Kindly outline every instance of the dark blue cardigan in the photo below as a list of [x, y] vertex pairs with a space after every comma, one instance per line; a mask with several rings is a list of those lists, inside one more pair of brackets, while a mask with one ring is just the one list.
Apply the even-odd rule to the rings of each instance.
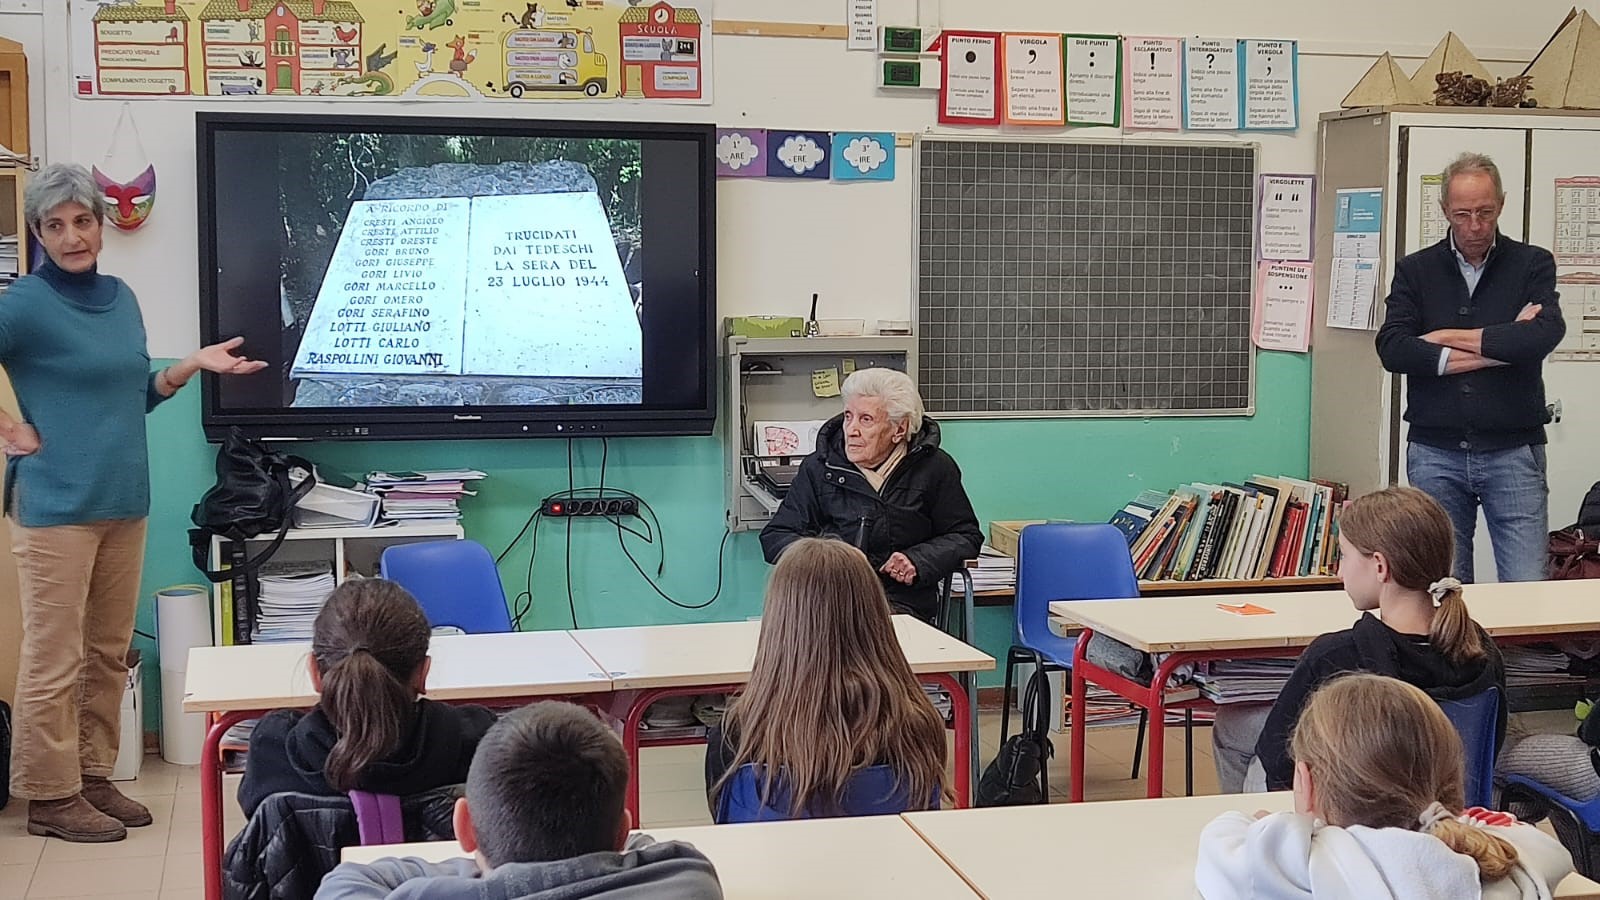
[[[1376, 348], [1386, 370], [1408, 376], [1408, 401], [1405, 418], [1411, 424], [1409, 439], [1418, 443], [1452, 449], [1495, 450], [1546, 442], [1544, 427], [1548, 420], [1542, 377], [1542, 362], [1561, 340], [1566, 329], [1558, 305], [1554, 260], [1547, 250], [1499, 235], [1475, 291], [1470, 295], [1448, 238], [1402, 259], [1397, 266], [1383, 324], [1376, 337]], [[1440, 346], [1422, 340], [1420, 335], [1442, 328], [1482, 328], [1482, 354], [1508, 365], [1448, 376], [1437, 375]], [[1524, 304], [1541, 303], [1543, 311], [1530, 322], [1514, 322]]]

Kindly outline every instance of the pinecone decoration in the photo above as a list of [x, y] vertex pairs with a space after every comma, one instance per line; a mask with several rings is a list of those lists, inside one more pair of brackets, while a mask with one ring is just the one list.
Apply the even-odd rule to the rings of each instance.
[[1436, 78], [1435, 104], [1441, 106], [1481, 107], [1486, 103], [1493, 89], [1487, 81], [1459, 71], [1437, 73]]

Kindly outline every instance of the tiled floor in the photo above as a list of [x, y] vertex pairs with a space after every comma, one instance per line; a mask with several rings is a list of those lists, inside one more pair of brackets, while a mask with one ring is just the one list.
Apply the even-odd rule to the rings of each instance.
[[[156, 756], [147, 757], [139, 780], [123, 785], [123, 790], [150, 806], [156, 818], [154, 826], [131, 830], [129, 839], [115, 844], [78, 845], [26, 835], [24, 802], [15, 801], [0, 813], [0, 900], [79, 897], [184, 900], [201, 897], [201, 834], [197, 768], [170, 766]], [[704, 749], [696, 745], [646, 750], [642, 768], [641, 820], [645, 828], [709, 823], [703, 780]], [[1096, 728], [1089, 732], [1085, 795], [1090, 801], [1144, 797], [1144, 781], [1128, 778], [1135, 732], [1132, 726]], [[1216, 793], [1209, 729], [1195, 728], [1195, 793]], [[1166, 740], [1166, 794], [1179, 796], [1183, 791], [1183, 728], [1169, 727]], [[1050, 771], [1053, 800], [1065, 800], [1069, 765], [1068, 734], [1053, 735], [1056, 751]], [[988, 711], [980, 716], [981, 758], [987, 763], [998, 750], [999, 715]], [[243, 826], [242, 817], [233, 799], [238, 779], [230, 777], [225, 784], [227, 829], [230, 836]], [[1558, 713], [1522, 724], [1529, 730], [1554, 731], [1570, 728], [1570, 713]]]

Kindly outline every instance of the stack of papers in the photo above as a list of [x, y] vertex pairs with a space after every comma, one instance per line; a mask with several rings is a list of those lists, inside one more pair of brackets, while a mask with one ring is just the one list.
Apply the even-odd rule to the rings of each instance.
[[5, 235], [0, 237], [0, 288], [7, 286], [19, 276], [19, 243], [16, 235]]
[[970, 569], [969, 574], [972, 578], [974, 591], [1015, 590], [1016, 582], [1016, 562], [1014, 558], [1001, 553], [985, 543], [982, 548], [975, 569]]
[[1215, 661], [1199, 665], [1193, 679], [1200, 684], [1202, 694], [1216, 704], [1263, 702], [1274, 702], [1297, 662], [1290, 659], [1257, 659], [1249, 660]]
[[485, 473], [476, 470], [462, 469], [389, 473], [371, 472], [367, 480], [368, 490], [382, 496], [382, 517], [393, 520], [451, 520], [460, 518], [459, 500], [463, 497], [476, 495], [476, 491], [467, 489], [467, 484], [486, 477]]
[[275, 643], [311, 640], [314, 619], [335, 587], [335, 580], [331, 565], [325, 562], [307, 563], [268, 563], [263, 566], [260, 578], [260, 594], [257, 602], [258, 618], [252, 638], [255, 643]]
[[1540, 684], [1563, 684], [1577, 680], [1570, 672], [1571, 660], [1565, 652], [1552, 647], [1509, 645], [1501, 648], [1508, 686]]

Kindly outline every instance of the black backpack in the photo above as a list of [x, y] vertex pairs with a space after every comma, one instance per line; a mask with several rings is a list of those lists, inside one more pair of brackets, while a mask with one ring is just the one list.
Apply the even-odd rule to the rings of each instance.
[[[219, 448], [216, 460], [217, 481], [193, 508], [190, 518], [195, 526], [189, 533], [194, 565], [216, 584], [255, 570], [275, 553], [287, 535], [294, 507], [316, 484], [312, 464], [301, 457], [283, 454], [247, 437], [237, 428], [232, 428]], [[274, 540], [261, 552], [234, 569], [210, 570], [208, 564], [210, 542], [213, 534], [235, 543], [270, 532], [277, 532]], [[290, 468], [300, 468], [309, 474], [300, 483], [291, 485]]]
[[1047, 802], [1048, 794], [1044, 779], [1046, 757], [1053, 756], [1053, 746], [1048, 735], [1050, 709], [1042, 700], [1048, 676], [1042, 667], [1036, 667], [1024, 690], [1022, 709], [1022, 730], [1009, 738], [983, 773], [976, 790], [975, 805], [981, 807], [1036, 804]]
[[0, 700], [0, 810], [4, 809], [8, 804], [10, 798], [9, 791], [10, 765], [12, 738], [11, 709], [5, 701]]

